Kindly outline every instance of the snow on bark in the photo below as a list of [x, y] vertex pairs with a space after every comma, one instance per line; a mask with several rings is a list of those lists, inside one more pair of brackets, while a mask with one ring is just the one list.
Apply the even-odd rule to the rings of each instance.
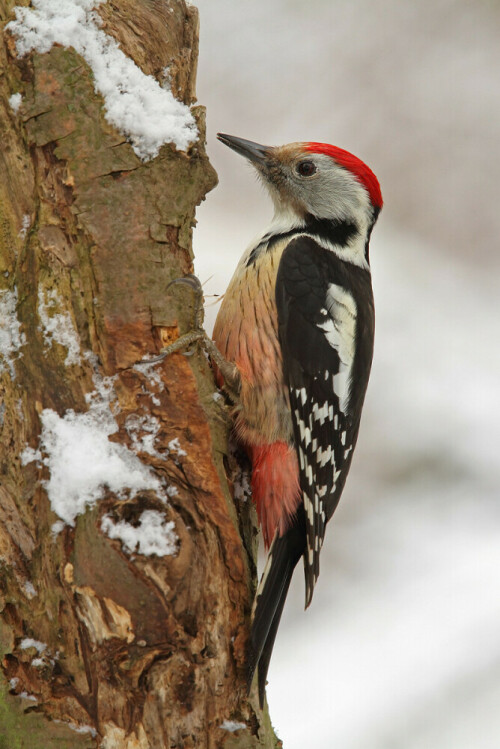
[[160, 147], [166, 143], [172, 143], [180, 150], [185, 150], [199, 138], [194, 118], [188, 106], [175, 99], [171, 91], [161, 85], [151, 76], [145, 75], [132, 59], [125, 55], [116, 41], [100, 28], [102, 21], [94, 9], [104, 0], [67, 0], [63, 4], [58, 0], [34, 0], [31, 8], [15, 7], [16, 20], [9, 23], [7, 27], [15, 37], [18, 55], [23, 56], [32, 51], [47, 53], [55, 43], [72, 48], [83, 57], [93, 72], [96, 92], [103, 95], [106, 119], [129, 139], [135, 152], [142, 160], [147, 161], [158, 155]]

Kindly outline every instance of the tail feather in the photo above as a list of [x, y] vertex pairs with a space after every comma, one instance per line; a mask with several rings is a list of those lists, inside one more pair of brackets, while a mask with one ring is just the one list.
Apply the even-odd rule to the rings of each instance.
[[263, 648], [260, 657], [258, 664], [258, 678], [259, 700], [260, 707], [263, 707], [267, 677], [270, 662], [275, 640], [288, 591], [294, 569], [292, 569], [285, 583], [276, 611]]
[[259, 699], [262, 708], [264, 698], [266, 679], [274, 643], [293, 572], [297, 563], [303, 554], [305, 543], [305, 532], [303, 514], [300, 510], [291, 528], [281, 537], [275, 536], [269, 552], [267, 562], [255, 600], [250, 639], [250, 649], [248, 663], [248, 691], [252, 683], [258, 665]]

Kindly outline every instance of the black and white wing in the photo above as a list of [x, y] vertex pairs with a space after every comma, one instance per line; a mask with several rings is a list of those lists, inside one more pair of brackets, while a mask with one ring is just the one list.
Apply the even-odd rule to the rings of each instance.
[[295, 443], [298, 454], [307, 543], [304, 555], [306, 586], [306, 607], [310, 604], [314, 587], [319, 575], [319, 557], [324, 538], [326, 524], [335, 510], [347, 476], [357, 436], [361, 411], [370, 369], [373, 347], [373, 303], [369, 271], [341, 261], [334, 253], [321, 246], [312, 237], [300, 236], [289, 243], [281, 258], [277, 276], [276, 293], [280, 345], [282, 350], [284, 374], [288, 385]]

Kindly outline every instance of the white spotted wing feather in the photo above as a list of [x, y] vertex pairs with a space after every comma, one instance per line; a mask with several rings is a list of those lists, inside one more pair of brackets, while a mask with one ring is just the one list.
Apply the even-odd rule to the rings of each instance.
[[[306, 576], [306, 607], [310, 603], [315, 583], [319, 575], [319, 557], [324, 538], [326, 524], [337, 505], [349, 467], [359, 423], [359, 413], [353, 413], [352, 394], [358, 332], [358, 308], [354, 294], [342, 278], [335, 277], [335, 258], [311, 239], [305, 237], [292, 241], [283, 254], [278, 273], [276, 294], [280, 336], [285, 374], [289, 387], [290, 404], [300, 471], [300, 477], [306, 529], [306, 547], [304, 557]], [[355, 269], [359, 273], [366, 273], [361, 269]]]

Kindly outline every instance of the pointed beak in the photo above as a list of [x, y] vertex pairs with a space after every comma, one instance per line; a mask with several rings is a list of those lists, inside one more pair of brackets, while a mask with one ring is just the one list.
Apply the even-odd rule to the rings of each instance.
[[257, 165], [263, 167], [269, 159], [271, 148], [251, 141], [221, 133], [217, 133], [218, 140]]

